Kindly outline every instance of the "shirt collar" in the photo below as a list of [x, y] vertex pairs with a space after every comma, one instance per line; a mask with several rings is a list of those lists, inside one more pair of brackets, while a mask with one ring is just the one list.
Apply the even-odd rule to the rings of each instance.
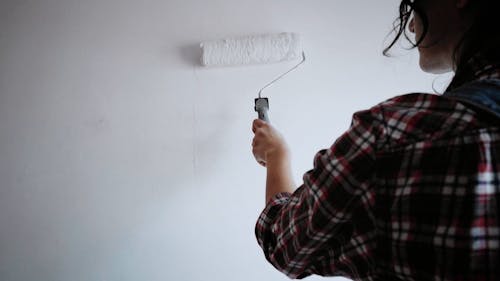
[[460, 71], [457, 72], [451, 82], [446, 91], [450, 91], [467, 83], [478, 80], [493, 79], [500, 79], [500, 62], [492, 62], [483, 58], [481, 55], [476, 55], [471, 57], [465, 65], [461, 67]]

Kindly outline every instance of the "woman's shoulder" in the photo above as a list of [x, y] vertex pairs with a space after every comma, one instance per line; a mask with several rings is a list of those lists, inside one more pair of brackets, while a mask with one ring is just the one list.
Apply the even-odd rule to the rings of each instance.
[[441, 95], [426, 93], [408, 93], [391, 98], [380, 103], [368, 110], [372, 116], [376, 116], [380, 123], [383, 124], [386, 133], [397, 143], [412, 141], [417, 141], [423, 139], [431, 139], [451, 134], [455, 135], [478, 126], [478, 122], [474, 111], [458, 102]]
[[427, 109], [437, 105], [442, 108], [442, 104], [447, 102], [447, 99], [444, 99], [440, 94], [422, 93], [414, 92], [395, 96], [380, 103], [374, 107], [383, 107], [387, 109], [402, 110], [408, 109], [412, 110], [423, 109]]

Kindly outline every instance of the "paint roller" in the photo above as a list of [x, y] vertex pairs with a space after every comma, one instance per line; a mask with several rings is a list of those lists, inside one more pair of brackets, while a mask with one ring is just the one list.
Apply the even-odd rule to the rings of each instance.
[[252, 65], [276, 63], [295, 60], [301, 58], [303, 59], [296, 65], [264, 86], [258, 93], [258, 98], [255, 99], [255, 110], [258, 114], [259, 119], [269, 122], [269, 117], [268, 113], [269, 107], [269, 103], [268, 98], [262, 97], [262, 91], [305, 62], [305, 54], [302, 49], [299, 35], [295, 33], [281, 33], [277, 34], [267, 34], [236, 38], [231, 38], [205, 42], [200, 44], [202, 51], [201, 64], [204, 66], [235, 66]]

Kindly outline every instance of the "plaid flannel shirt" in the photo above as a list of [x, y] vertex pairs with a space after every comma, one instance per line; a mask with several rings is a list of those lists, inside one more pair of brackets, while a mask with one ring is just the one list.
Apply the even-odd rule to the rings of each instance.
[[282, 192], [272, 198], [258, 219], [255, 230], [258, 242], [269, 262], [290, 278], [302, 278], [312, 274], [327, 276], [342, 276], [357, 280], [500, 280], [499, 238], [500, 170], [500, 120], [453, 98], [452, 93], [468, 82], [500, 78], [500, 66], [485, 65], [478, 60], [471, 60], [467, 66], [468, 74], [459, 81], [453, 80], [444, 96], [417, 93], [398, 96], [366, 110], [354, 113], [351, 127], [328, 149], [322, 150], [315, 156], [313, 169], [303, 176], [304, 183], [292, 194]]

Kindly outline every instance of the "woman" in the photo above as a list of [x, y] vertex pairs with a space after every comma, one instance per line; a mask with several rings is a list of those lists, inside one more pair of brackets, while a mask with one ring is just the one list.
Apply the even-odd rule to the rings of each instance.
[[290, 173], [289, 151], [282, 137], [272, 126], [260, 120], [253, 121], [253, 152], [257, 161], [267, 167], [266, 192], [266, 207], [259, 218], [256, 227], [257, 239], [267, 259], [278, 269], [291, 278], [302, 278], [311, 274], [330, 276], [343, 276], [356, 280], [500, 280], [499, 238], [500, 234], [500, 71], [499, 0], [402, 0], [396, 36], [384, 55], [403, 34], [407, 39], [406, 28], [415, 35], [422, 70], [431, 73], [456, 72], [444, 95], [410, 94], [396, 97], [354, 115], [351, 127], [329, 149], [321, 151], [316, 155], [313, 169], [304, 175], [304, 183], [296, 189]]

